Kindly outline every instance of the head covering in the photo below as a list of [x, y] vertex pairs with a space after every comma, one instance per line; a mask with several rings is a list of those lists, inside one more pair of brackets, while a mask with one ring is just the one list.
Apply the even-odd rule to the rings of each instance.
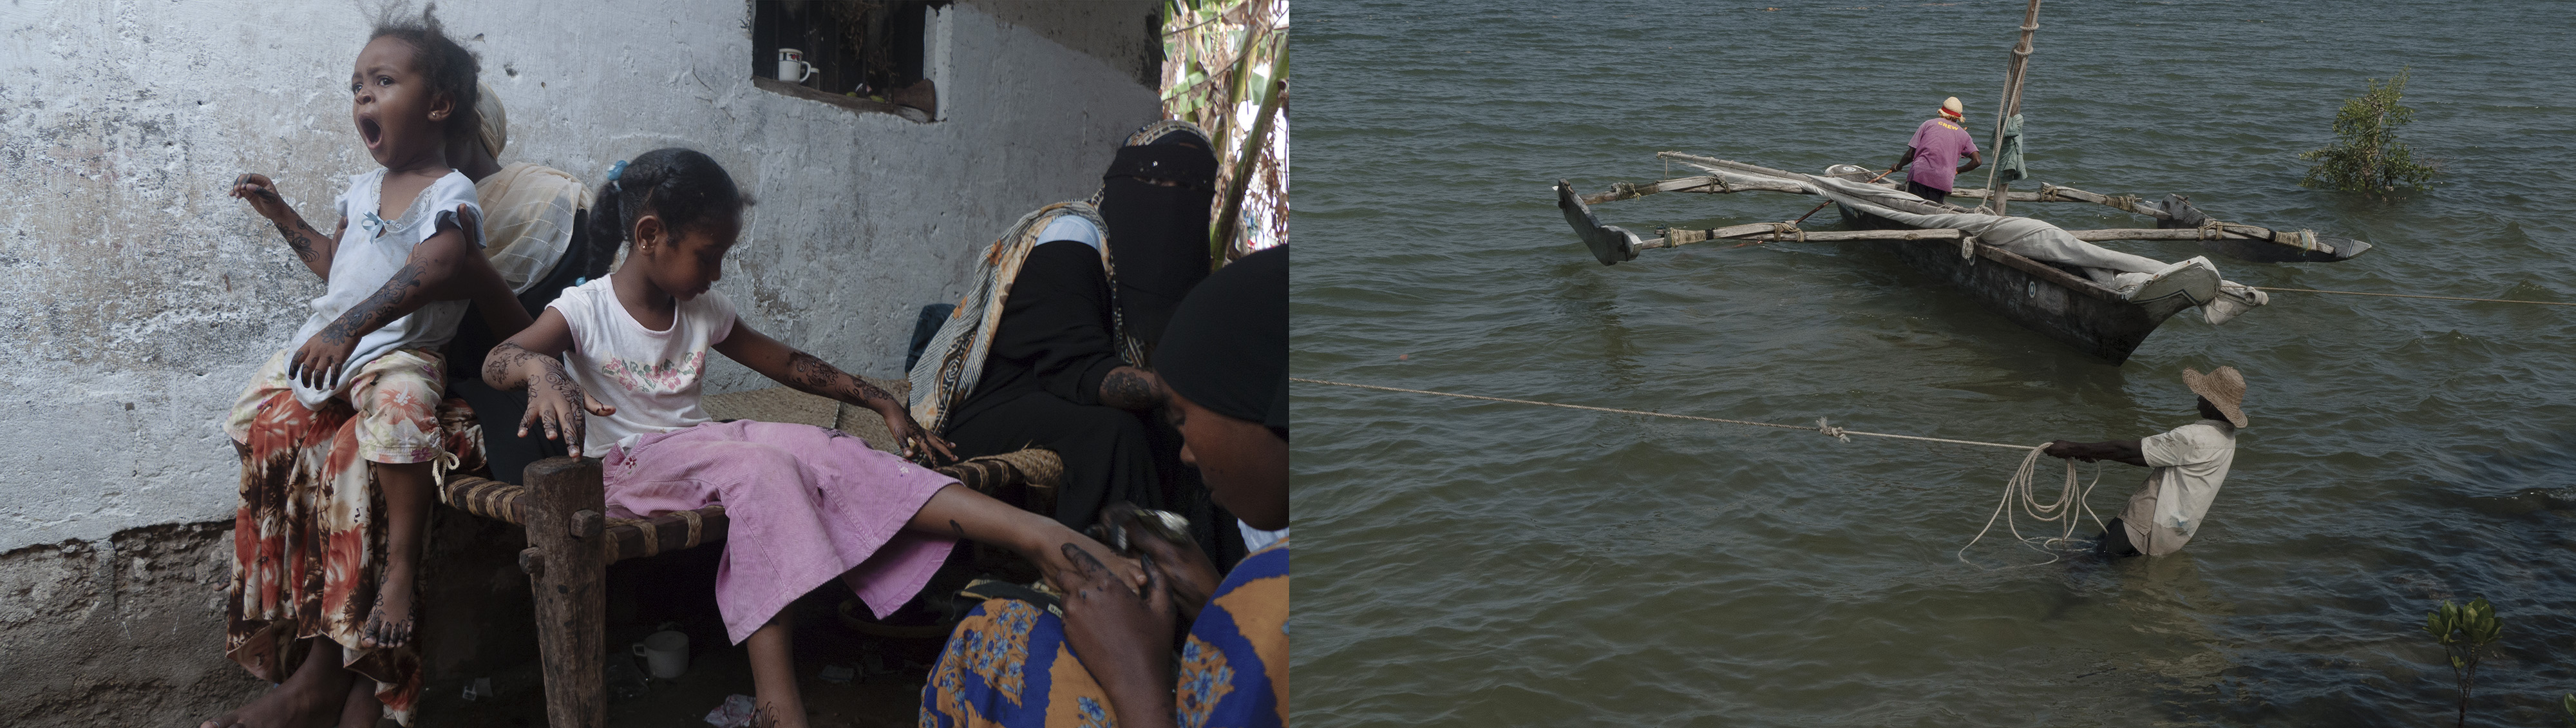
[[2190, 367], [2183, 370], [2183, 379], [2189, 389], [2210, 402], [2222, 413], [2231, 425], [2241, 428], [2249, 425], [2249, 420], [2241, 408], [2247, 384], [2237, 369], [2231, 366], [2222, 366], [2205, 375]]
[[506, 144], [506, 118], [505, 111], [497, 95], [488, 84], [478, 81], [477, 98], [474, 109], [480, 120], [478, 133], [481, 144], [497, 162]]
[[[1210, 267], [1209, 228], [1217, 161], [1212, 151], [1179, 144], [1183, 141], [1204, 142], [1192, 133], [1175, 132], [1161, 135], [1148, 144], [1120, 148], [1104, 178], [1098, 210], [1107, 227], [1118, 306], [1127, 333], [1146, 345], [1156, 345], [1177, 302], [1208, 274]], [[1177, 183], [1166, 187], [1156, 181]]]
[[1172, 314], [1163, 342], [1154, 355], [1155, 372], [1172, 391], [1215, 413], [1261, 424], [1283, 432], [1288, 426], [1287, 374], [1289, 246], [1282, 245], [1248, 255], [1215, 272], [1188, 294]]
[[1214, 145], [1209, 141], [1210, 137], [1204, 129], [1189, 121], [1178, 119], [1164, 119], [1149, 123], [1131, 134], [1121, 146], [1138, 146], [1161, 143], [1187, 142], [1205, 149], [1214, 149]]
[[1963, 105], [1956, 96], [1946, 98], [1942, 103], [1940, 113], [1944, 116], [1953, 120], [1961, 120], [1964, 116]]

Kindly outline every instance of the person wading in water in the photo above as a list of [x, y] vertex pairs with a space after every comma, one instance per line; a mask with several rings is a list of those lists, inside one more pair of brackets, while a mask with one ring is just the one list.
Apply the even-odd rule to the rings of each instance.
[[[1942, 203], [1953, 188], [1956, 175], [1977, 169], [1982, 165], [1982, 158], [1971, 136], [1960, 124], [1964, 117], [1962, 104], [1955, 96], [1944, 100], [1937, 117], [1922, 122], [1911, 139], [1908, 148], [1891, 168], [1891, 172], [1904, 169], [1910, 164], [1918, 162], [1909, 174], [1906, 191], [1931, 202]], [[1965, 168], [1957, 167], [1958, 161], [1963, 156], [1970, 161]]]
[[2250, 422], [2241, 408], [2247, 385], [2237, 369], [2223, 365], [2206, 375], [2187, 367], [2182, 374], [2185, 384], [2198, 395], [2197, 409], [2203, 419], [2141, 440], [2076, 443], [2058, 439], [2047, 447], [2046, 455], [2090, 461], [2109, 460], [2154, 469], [2120, 515], [2109, 521], [2097, 547], [2100, 553], [2113, 557], [2141, 555], [2160, 556], [2180, 550], [2195, 533], [2223, 483], [2234, 457], [2236, 432]]

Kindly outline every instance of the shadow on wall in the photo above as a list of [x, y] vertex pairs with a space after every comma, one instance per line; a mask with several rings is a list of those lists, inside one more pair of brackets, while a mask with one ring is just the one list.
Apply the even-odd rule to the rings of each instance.
[[162, 725], [214, 714], [260, 693], [267, 685], [221, 657], [226, 612], [222, 593], [231, 574], [230, 522], [159, 525], [123, 530], [106, 540], [34, 545], [0, 554], [0, 677], [0, 693], [12, 696], [0, 705], [0, 724], [20, 726]]
[[[121, 531], [108, 540], [34, 545], [0, 554], [0, 696], [0, 725], [22, 727], [126, 725], [190, 725], [251, 700], [269, 686], [222, 656], [233, 543], [230, 521], [147, 526]], [[421, 624], [426, 666], [424, 694], [455, 696], [472, 677], [528, 672], [536, 660], [534, 625], [527, 577], [516, 568], [516, 554], [526, 543], [518, 527], [441, 509], [435, 511]], [[424, 710], [423, 726], [439, 724]]]

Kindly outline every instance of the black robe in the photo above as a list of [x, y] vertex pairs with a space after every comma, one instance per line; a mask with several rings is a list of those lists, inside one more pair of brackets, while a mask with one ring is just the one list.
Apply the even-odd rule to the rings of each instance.
[[943, 434], [966, 457], [995, 454], [1037, 445], [1056, 451], [1065, 463], [1064, 481], [1059, 487], [1054, 517], [1078, 531], [1089, 526], [1105, 503], [1120, 499], [1148, 507], [1159, 507], [1159, 477], [1144, 416], [1098, 403], [1099, 385], [1108, 372], [1122, 364], [1113, 335], [1109, 289], [1096, 251], [1081, 242], [1055, 241], [1034, 246], [1013, 282], [977, 386], [958, 406]]
[[1091, 526], [1104, 505], [1123, 500], [1143, 507], [1175, 511], [1192, 519], [1194, 536], [1222, 569], [1240, 558], [1243, 546], [1232, 516], [1213, 506], [1195, 472], [1178, 462], [1179, 434], [1149, 413], [1133, 413], [1099, 403], [1100, 383], [1113, 368], [1126, 365], [1117, 352], [1109, 286], [1096, 250], [1078, 241], [1051, 241], [1034, 247], [1014, 279], [977, 386], [959, 405], [942, 434], [963, 458], [996, 454], [1038, 445], [1057, 452], [1066, 466], [1053, 517], [1079, 532]]

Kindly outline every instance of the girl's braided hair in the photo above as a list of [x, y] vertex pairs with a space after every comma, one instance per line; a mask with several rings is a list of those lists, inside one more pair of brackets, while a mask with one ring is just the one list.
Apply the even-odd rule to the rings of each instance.
[[478, 58], [445, 34], [441, 23], [434, 15], [435, 3], [424, 6], [419, 18], [403, 17], [395, 7], [387, 7], [371, 31], [369, 42], [386, 37], [400, 39], [413, 47], [415, 68], [428, 80], [433, 97], [444, 95], [451, 100], [452, 115], [443, 123], [442, 131], [448, 141], [453, 142], [473, 136], [481, 125], [476, 111], [479, 64]]
[[697, 228], [728, 219], [754, 203], [750, 196], [739, 189], [728, 173], [711, 157], [687, 148], [664, 148], [650, 151], [615, 165], [590, 214], [590, 238], [599, 251], [613, 253], [615, 246], [628, 241], [638, 219], [647, 212], [660, 216], [666, 228], [675, 233], [684, 228]]

